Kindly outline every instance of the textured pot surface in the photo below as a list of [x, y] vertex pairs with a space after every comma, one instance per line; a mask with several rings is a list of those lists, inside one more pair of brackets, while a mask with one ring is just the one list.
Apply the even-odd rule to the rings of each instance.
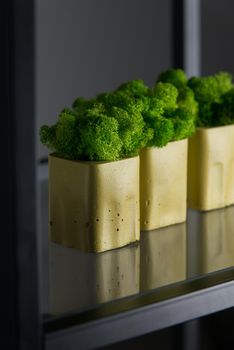
[[186, 218], [187, 174], [187, 139], [178, 141], [171, 142], [166, 146], [162, 148], [147, 148], [143, 149], [140, 155], [140, 200], [141, 222], [141, 230], [150, 230], [178, 223], [184, 222]]
[[141, 291], [146, 291], [150, 289], [156, 288], [186, 279], [186, 257], [187, 253], [186, 248], [186, 223], [180, 223], [182, 224], [173, 225], [148, 232], [142, 235], [141, 244], [141, 255], [140, 286]]
[[188, 167], [188, 207], [200, 210], [209, 210], [223, 207], [234, 204], [234, 125], [225, 126], [212, 128], [199, 128], [194, 136], [189, 140]]
[[69, 247], [72, 247], [87, 251], [100, 252], [120, 247], [139, 240], [140, 233], [139, 212], [139, 157], [130, 158], [113, 162], [86, 162], [66, 160], [51, 154], [49, 157], [49, 187], [50, 231], [51, 240]]

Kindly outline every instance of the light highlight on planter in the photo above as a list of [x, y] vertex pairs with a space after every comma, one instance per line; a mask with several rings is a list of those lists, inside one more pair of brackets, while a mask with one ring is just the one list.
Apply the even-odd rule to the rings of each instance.
[[140, 156], [140, 199], [141, 221], [141, 230], [150, 230], [165, 226], [183, 222], [186, 220], [186, 198], [187, 176], [187, 139], [171, 142], [166, 146], [162, 148], [146, 148], [141, 151]]
[[140, 233], [139, 210], [139, 157], [130, 158], [113, 162], [94, 162], [90, 161], [86, 162], [68, 160], [60, 158], [55, 155], [49, 155], [49, 190], [50, 232], [51, 240], [69, 247], [72, 247], [87, 251], [100, 252], [120, 247], [139, 240]]
[[234, 204], [234, 125], [230, 125], [212, 128], [202, 128], [198, 129], [195, 135], [189, 140], [188, 173], [188, 207], [200, 210], [209, 210], [223, 207]]

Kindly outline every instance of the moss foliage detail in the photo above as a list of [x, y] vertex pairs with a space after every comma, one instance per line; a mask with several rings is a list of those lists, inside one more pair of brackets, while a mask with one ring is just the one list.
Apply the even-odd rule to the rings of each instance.
[[233, 93], [229, 92], [233, 89], [232, 78], [231, 74], [224, 72], [220, 72], [213, 75], [202, 77], [192, 77], [188, 82], [188, 86], [194, 91], [195, 98], [199, 105], [199, 113], [197, 121], [197, 126], [204, 127], [220, 126], [230, 124], [230, 118], [226, 118], [225, 114], [233, 114], [233, 110], [231, 106], [234, 104], [231, 100], [233, 99]]
[[197, 126], [215, 126], [231, 124], [234, 122], [234, 87], [232, 83], [232, 77], [229, 73], [221, 72], [212, 76], [187, 78], [185, 72], [180, 69], [171, 69], [161, 73], [152, 88], [146, 86], [142, 80], [131, 80], [119, 86], [115, 91], [99, 94], [92, 99], [77, 98], [73, 103], [70, 109], [64, 109], [59, 115], [56, 123], [51, 126], [44, 125], [40, 129], [40, 141], [51, 150], [58, 152], [63, 158], [78, 160], [114, 161], [138, 155], [142, 147], [163, 147], [169, 142], [188, 138], [195, 132]]

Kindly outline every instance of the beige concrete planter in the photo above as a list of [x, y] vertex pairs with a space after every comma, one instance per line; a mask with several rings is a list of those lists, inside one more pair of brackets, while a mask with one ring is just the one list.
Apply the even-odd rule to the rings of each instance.
[[68, 160], [60, 158], [55, 155], [49, 155], [49, 202], [50, 234], [51, 240], [69, 247], [77, 248], [85, 251], [100, 252], [120, 247], [139, 240], [140, 233], [139, 212], [139, 157], [130, 158], [113, 162], [85, 162]]
[[55, 315], [63, 313], [67, 313], [76, 310], [78, 311], [96, 304], [105, 302], [139, 293], [140, 269], [140, 249], [139, 244], [124, 247], [99, 254], [89, 253], [52, 243], [50, 247], [50, 303], [48, 312]]
[[140, 282], [140, 290], [144, 291], [180, 281], [186, 279], [186, 223], [173, 225], [145, 233], [142, 237], [140, 247], [141, 259]]
[[189, 140], [188, 173], [188, 207], [200, 210], [209, 210], [223, 207], [234, 204], [234, 125], [225, 126], [212, 128], [199, 128], [194, 136]]
[[162, 148], [147, 148], [143, 149], [140, 155], [140, 200], [141, 222], [141, 230], [150, 230], [178, 223], [184, 222], [186, 219], [186, 203], [187, 181], [187, 139], [179, 141], [171, 142], [166, 146]]

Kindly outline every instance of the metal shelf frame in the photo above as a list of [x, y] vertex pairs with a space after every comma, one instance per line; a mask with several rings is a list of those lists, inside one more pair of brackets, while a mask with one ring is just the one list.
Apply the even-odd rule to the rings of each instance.
[[108, 345], [176, 325], [229, 308], [234, 307], [234, 268], [230, 268], [219, 272], [212, 273], [207, 276], [200, 277], [153, 290], [145, 294], [133, 296], [114, 301], [85, 312], [63, 317], [45, 322], [44, 329], [46, 336], [46, 350], [61, 350], [67, 347], [71, 350], [76, 349], [93, 349]]
[[[2, 199], [6, 205], [6, 212], [1, 213], [4, 233], [2, 237], [2, 247], [7, 247], [1, 255], [1, 264], [5, 278], [4, 299], [8, 301], [3, 312], [6, 330], [4, 334], [8, 343], [10, 339], [12, 349], [37, 350], [44, 348], [51, 350], [83, 348], [102, 346], [174, 325], [234, 306], [234, 269], [226, 270], [193, 280], [162, 288], [138, 296], [134, 296], [106, 304], [84, 313], [43, 322], [39, 306], [38, 269], [37, 212], [35, 122], [34, 117], [35, 113], [35, 43], [34, 22], [35, 0], [3, 0], [0, 5], [1, 25], [1, 69], [2, 73], [1, 98], [3, 108], [2, 129], [2, 138], [6, 152], [2, 156], [4, 169], [1, 173], [1, 179], [4, 186]], [[200, 75], [200, 0], [172, 0], [173, 42], [173, 67], [184, 68], [188, 75]]]

